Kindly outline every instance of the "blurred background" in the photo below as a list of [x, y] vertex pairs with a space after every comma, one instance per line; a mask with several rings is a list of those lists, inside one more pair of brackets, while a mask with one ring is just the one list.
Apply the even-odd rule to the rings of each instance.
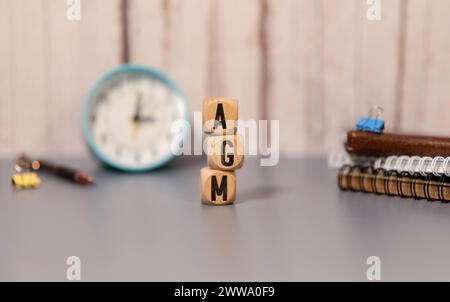
[[281, 153], [292, 156], [321, 155], [340, 146], [346, 130], [354, 125], [359, 116], [365, 115], [374, 103], [384, 108], [387, 128], [393, 131], [449, 136], [450, 74], [450, 0], [381, 0], [381, 21], [367, 20], [368, 1], [364, 0], [81, 0], [81, 21], [69, 21], [66, 16], [68, 5], [66, 0], [0, 0], [0, 155], [12, 155], [21, 152], [84, 156], [88, 153], [81, 135], [80, 112], [84, 94], [93, 81], [109, 69], [126, 62], [151, 65], [164, 71], [178, 83], [188, 98], [192, 111], [200, 111], [205, 96], [228, 96], [240, 99], [240, 118], [245, 119], [280, 119]]

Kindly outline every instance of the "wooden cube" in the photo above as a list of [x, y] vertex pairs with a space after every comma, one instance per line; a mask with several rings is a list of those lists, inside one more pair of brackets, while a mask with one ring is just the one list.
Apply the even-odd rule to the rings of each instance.
[[244, 147], [243, 140], [242, 136], [238, 135], [225, 135], [223, 136], [211, 136], [207, 138], [207, 144], [208, 166], [212, 169], [222, 170], [229, 171], [235, 170], [241, 168], [244, 162]]
[[211, 205], [225, 205], [234, 203], [236, 192], [236, 181], [235, 172], [231, 171], [227, 171], [213, 170], [208, 167], [201, 168], [200, 184], [201, 190], [201, 198], [203, 203]]
[[237, 129], [238, 111], [238, 102], [236, 99], [218, 98], [207, 98], [203, 103], [203, 129], [206, 134], [216, 135], [235, 134]]

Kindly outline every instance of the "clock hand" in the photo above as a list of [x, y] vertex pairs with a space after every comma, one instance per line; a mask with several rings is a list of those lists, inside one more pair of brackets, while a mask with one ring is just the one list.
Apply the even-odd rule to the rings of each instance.
[[142, 104], [142, 94], [140, 93], [137, 94], [136, 103], [135, 112], [133, 116], [133, 121], [135, 122], [139, 122], [140, 120], [141, 106], [142, 108], [141, 102]]
[[156, 120], [155, 119], [153, 116], [147, 116], [145, 117], [140, 117], [139, 121], [142, 122], [147, 122], [152, 123]]
[[138, 132], [138, 131], [140, 124], [138, 121], [133, 121], [132, 124], [132, 128], [131, 137], [132, 141], [136, 141], [137, 136]]
[[133, 116], [132, 123], [132, 127], [131, 138], [134, 142], [136, 140], [138, 131], [140, 125], [141, 119], [140, 115], [142, 104], [141, 106], [142, 98], [142, 94], [140, 93], [138, 93], [136, 99], [136, 103], [135, 112]]

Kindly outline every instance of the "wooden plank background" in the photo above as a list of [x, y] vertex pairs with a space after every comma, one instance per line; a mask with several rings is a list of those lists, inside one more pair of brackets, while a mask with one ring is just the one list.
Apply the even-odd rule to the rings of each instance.
[[450, 116], [447, 107], [450, 103], [450, 0], [381, 0], [382, 21], [370, 21], [366, 19], [367, 0], [81, 0], [82, 12], [81, 21], [71, 22], [66, 19], [66, 0], [0, 0], [0, 146], [0, 155], [8, 155], [23, 151], [35, 154], [56, 154], [84, 156], [87, 152], [81, 134], [79, 119], [83, 96], [90, 84], [105, 71], [126, 61], [154, 66], [165, 71], [180, 84], [189, 100], [192, 111], [199, 111], [204, 96], [231, 96], [240, 99], [240, 116], [244, 119], [279, 119], [281, 152], [288, 155], [319, 155], [340, 147], [346, 130], [375, 103], [384, 107], [388, 128], [398, 131], [450, 136]]

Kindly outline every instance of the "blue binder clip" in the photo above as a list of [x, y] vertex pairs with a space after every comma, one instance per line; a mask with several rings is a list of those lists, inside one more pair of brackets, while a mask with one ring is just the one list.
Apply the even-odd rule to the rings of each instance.
[[364, 130], [364, 126], [367, 122], [368, 118], [366, 117], [360, 117], [360, 118], [357, 123], [355, 127], [356, 130], [360, 131]]
[[380, 107], [378, 106], [374, 106], [370, 111], [369, 117], [361, 117], [358, 121], [355, 127], [356, 130], [363, 131], [372, 132], [380, 134], [383, 130], [385, 121], [384, 120], [381, 116], [384, 110]]

